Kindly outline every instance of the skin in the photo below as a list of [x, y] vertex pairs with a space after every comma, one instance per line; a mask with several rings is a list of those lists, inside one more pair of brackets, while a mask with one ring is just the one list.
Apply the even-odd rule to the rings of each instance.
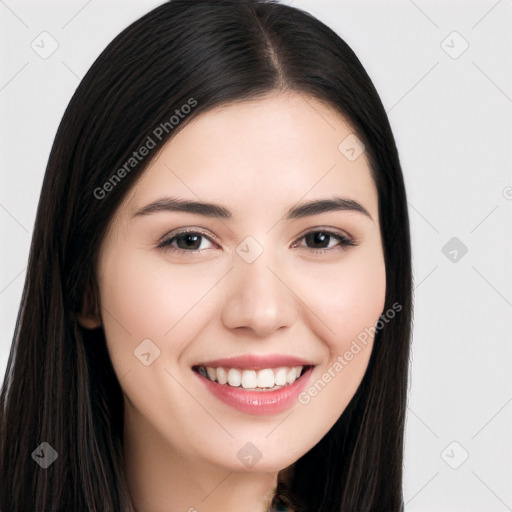
[[[350, 162], [337, 147], [352, 131], [344, 118], [331, 107], [298, 93], [272, 93], [262, 98], [233, 104], [202, 113], [164, 146], [121, 205], [102, 244], [99, 259], [100, 315], [82, 315], [80, 322], [87, 328], [103, 327], [111, 359], [125, 396], [125, 450], [127, 477], [138, 512], [198, 512], [263, 511], [277, 480], [278, 472], [291, 465], [319, 441], [335, 423], [354, 394], [366, 370], [373, 339], [306, 404], [297, 402], [284, 413], [262, 416], [240, 412], [216, 399], [205, 389], [190, 367], [198, 362], [244, 354], [281, 354], [301, 356], [316, 365], [310, 383], [317, 381], [347, 351], [358, 334], [376, 323], [383, 312], [386, 282], [378, 214], [378, 197], [365, 154]], [[169, 211], [134, 217], [134, 212], [153, 201], [168, 196], [219, 203], [232, 211], [233, 220], [209, 218], [196, 214]], [[372, 218], [355, 211], [333, 211], [293, 220], [283, 220], [284, 212], [297, 203], [336, 195], [359, 202]], [[195, 248], [184, 255], [155, 247], [161, 238], [180, 228], [203, 231], [211, 238], [201, 237]], [[349, 236], [358, 245], [344, 247], [333, 237], [322, 246], [303, 237], [322, 228]], [[147, 337], [160, 349], [160, 356], [148, 367], [134, 357], [134, 350]], [[252, 236], [263, 248], [263, 252], [253, 263], [247, 263], [235, 250], [247, 236]], [[263, 454], [252, 468], [244, 467], [236, 453], [249, 441]], [[173, 248], [187, 247], [181, 237], [172, 244]], [[315, 254], [316, 247], [327, 247], [325, 254]]]

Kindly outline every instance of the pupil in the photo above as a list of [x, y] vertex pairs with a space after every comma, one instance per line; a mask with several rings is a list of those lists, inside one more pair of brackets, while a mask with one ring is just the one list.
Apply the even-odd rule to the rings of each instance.
[[181, 237], [181, 240], [186, 241], [184, 245], [185, 245], [185, 248], [198, 248], [193, 244], [197, 244], [197, 242], [200, 237], [200, 235], [188, 234], [186, 234]]
[[308, 242], [313, 241], [314, 244], [323, 244], [321, 248], [324, 248], [328, 246], [328, 242], [330, 237], [331, 236], [323, 232], [317, 232], [315, 233], [310, 234], [305, 238], [309, 238]]

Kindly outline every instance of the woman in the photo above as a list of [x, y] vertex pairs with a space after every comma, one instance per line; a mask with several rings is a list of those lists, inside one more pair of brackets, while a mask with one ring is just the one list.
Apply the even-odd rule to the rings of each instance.
[[301, 10], [267, 1], [175, 0], [158, 7], [125, 29], [101, 54], [82, 81], [63, 116], [48, 163], [37, 214], [26, 281], [1, 397], [0, 436], [0, 510], [133, 511], [390, 511], [402, 510], [402, 453], [411, 317], [411, 266], [407, 203], [398, 155], [387, 117], [374, 87], [354, 53], [331, 29]]

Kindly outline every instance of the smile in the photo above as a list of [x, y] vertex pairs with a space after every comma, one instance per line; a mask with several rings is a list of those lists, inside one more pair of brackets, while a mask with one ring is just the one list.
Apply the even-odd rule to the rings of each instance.
[[219, 359], [192, 365], [193, 373], [197, 376], [207, 394], [231, 408], [243, 413], [255, 415], [271, 415], [281, 413], [289, 409], [298, 403], [298, 395], [307, 385], [316, 366], [309, 361], [292, 356], [276, 355], [245, 355], [224, 359]]
[[217, 382], [222, 385], [227, 385], [235, 388], [239, 388], [257, 390], [274, 390], [294, 383], [303, 373], [307, 367], [301, 366], [271, 368], [255, 369], [247, 369], [199, 366], [193, 369], [213, 382]]

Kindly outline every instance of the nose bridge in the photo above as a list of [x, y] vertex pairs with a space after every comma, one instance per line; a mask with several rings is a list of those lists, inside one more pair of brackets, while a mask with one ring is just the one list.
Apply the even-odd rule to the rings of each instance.
[[277, 251], [264, 248], [254, 237], [247, 237], [237, 248], [234, 257], [234, 270], [230, 272], [229, 289], [222, 313], [222, 319], [226, 328], [247, 328], [261, 336], [270, 334], [281, 327], [292, 325], [295, 317], [293, 294], [283, 282], [285, 278], [280, 276], [284, 267], [284, 262], [278, 262]]

